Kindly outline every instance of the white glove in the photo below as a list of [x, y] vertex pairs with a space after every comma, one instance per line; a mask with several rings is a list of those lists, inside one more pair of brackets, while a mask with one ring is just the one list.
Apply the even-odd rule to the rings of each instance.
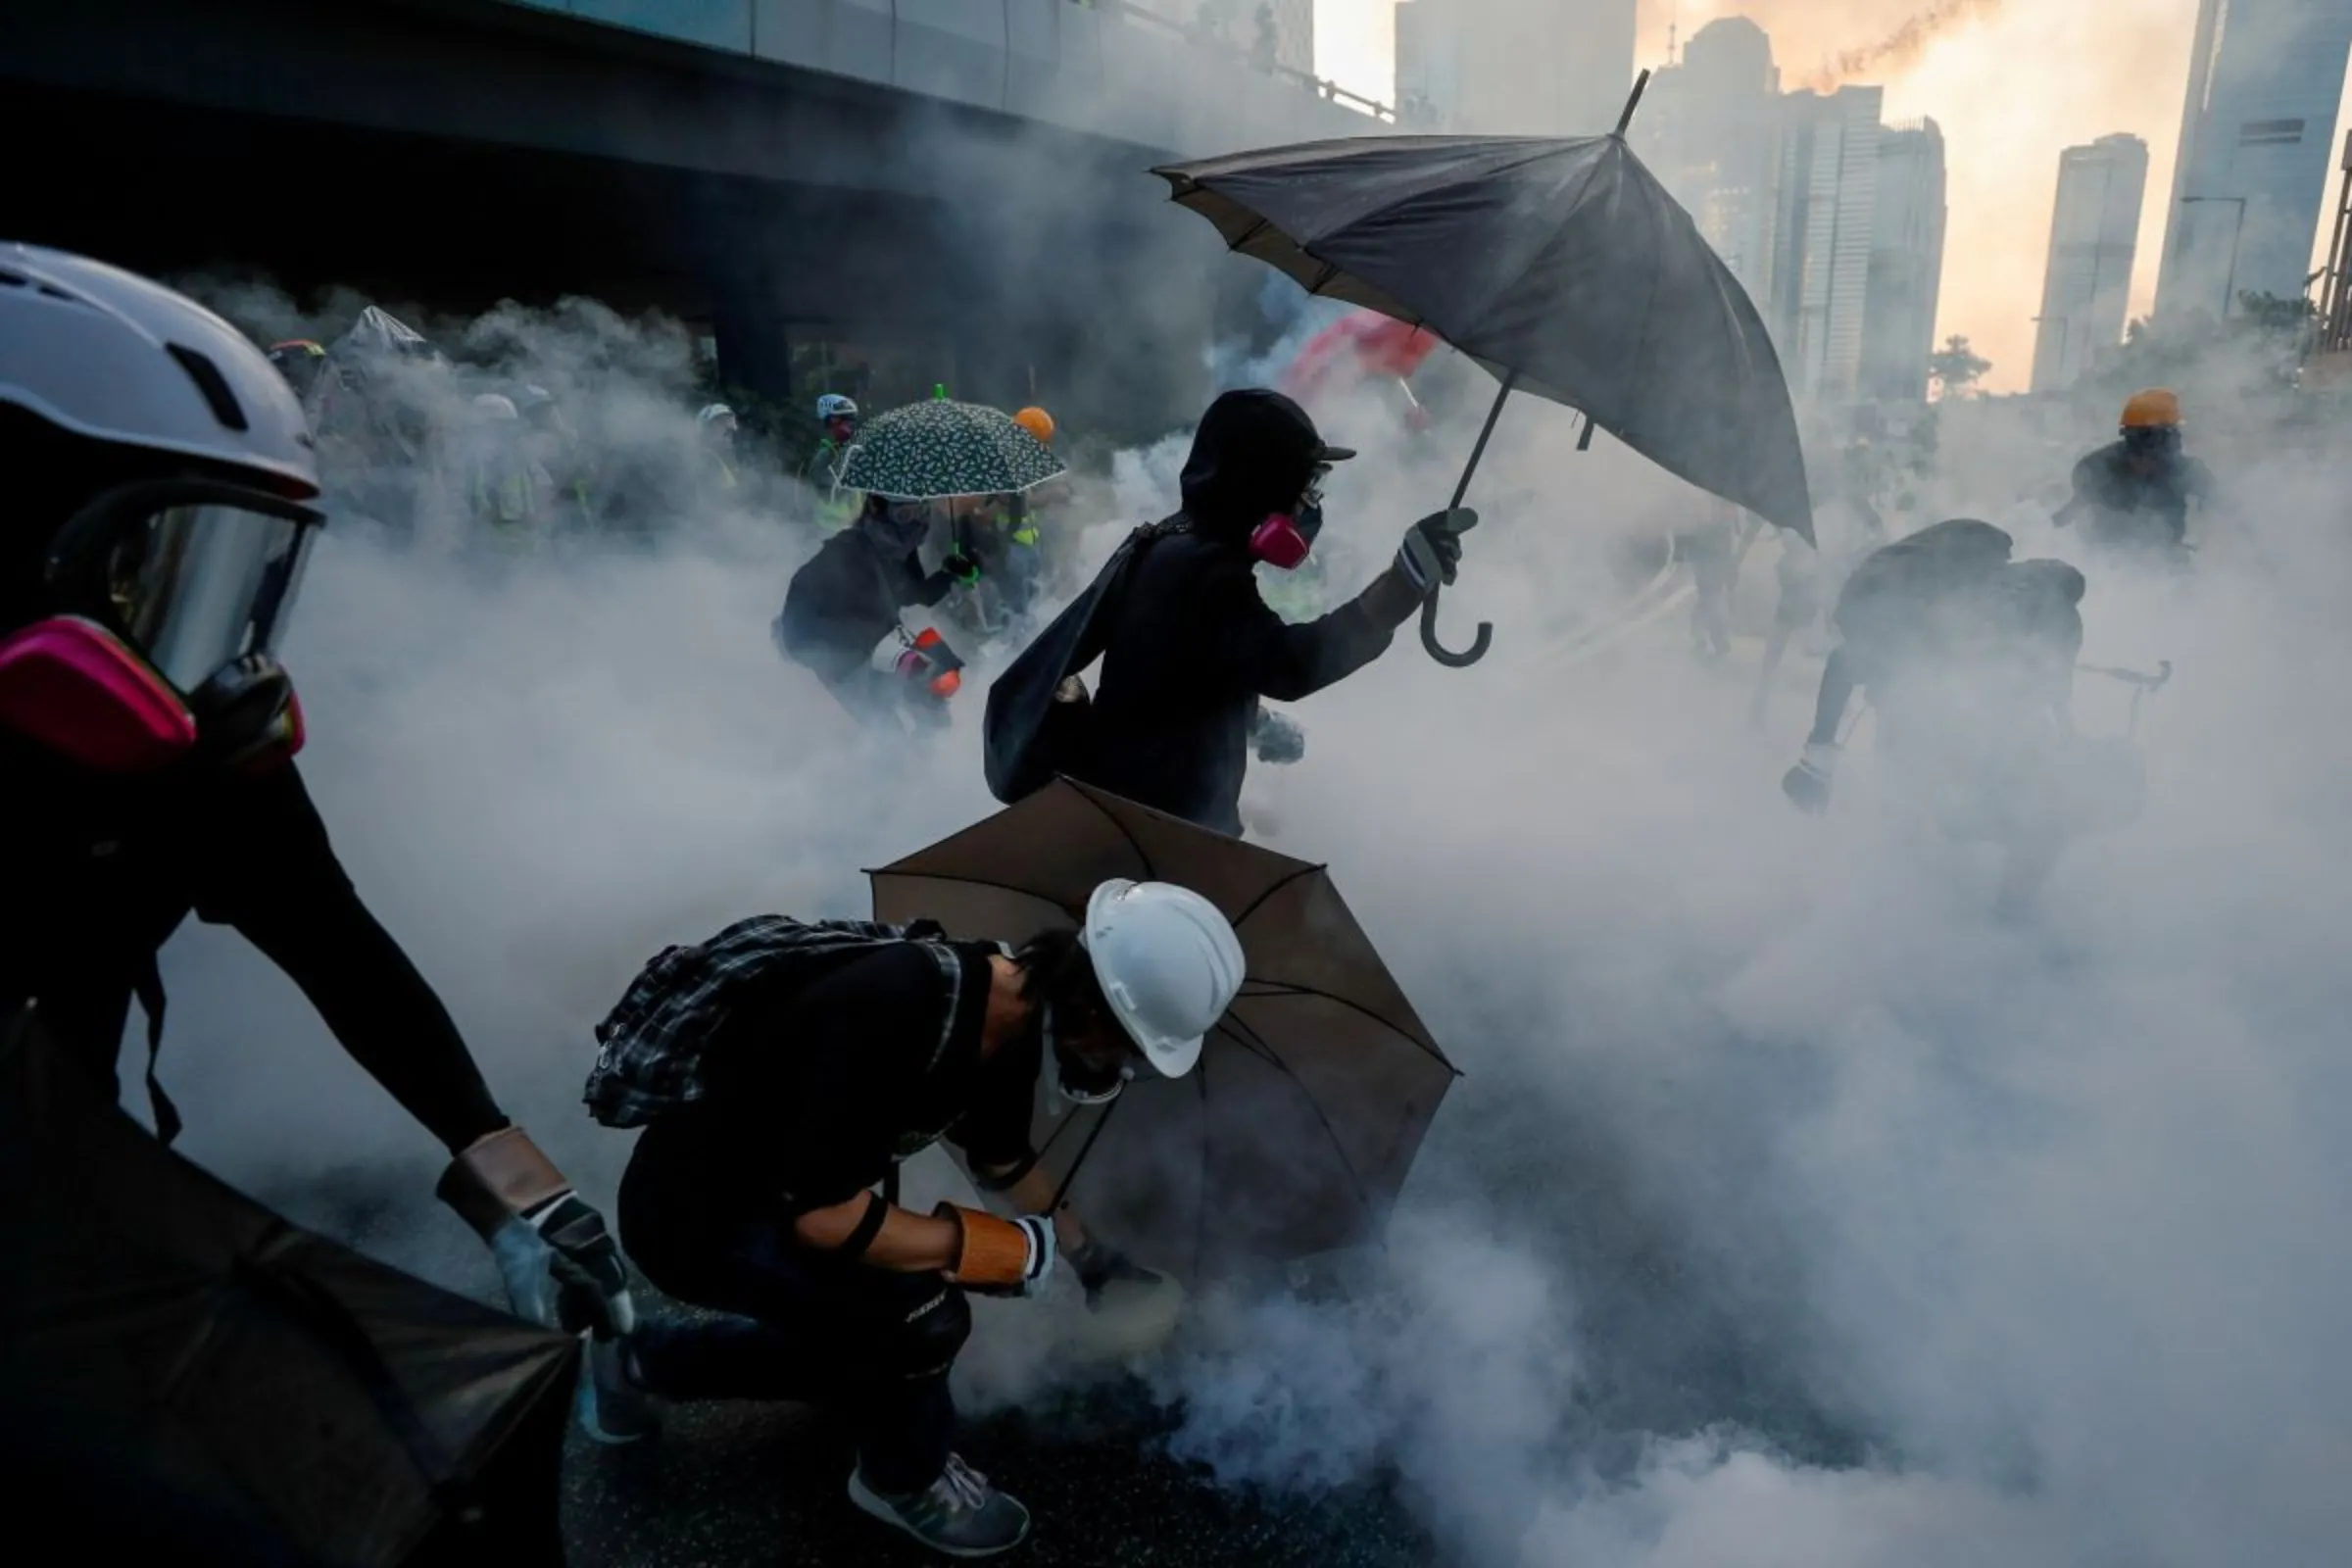
[[1056, 1261], [1057, 1244], [1055, 1229], [1050, 1215], [1033, 1214], [1016, 1217], [1012, 1222], [1026, 1234], [1030, 1248], [1029, 1263], [1018, 1294], [1025, 1298], [1034, 1297], [1042, 1293]]

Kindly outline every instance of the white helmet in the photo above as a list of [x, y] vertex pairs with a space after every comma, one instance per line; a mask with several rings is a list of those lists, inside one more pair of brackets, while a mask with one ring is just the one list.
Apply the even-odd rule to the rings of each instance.
[[857, 417], [859, 412], [856, 403], [846, 395], [828, 393], [817, 400], [816, 416], [821, 423], [839, 417]]
[[312, 439], [300, 401], [261, 350], [210, 310], [148, 279], [87, 258], [19, 243], [0, 242], [0, 402], [14, 404], [74, 434], [150, 451], [182, 455], [234, 468], [272, 493], [309, 501], [319, 491]]
[[1236, 932], [1217, 906], [1197, 893], [1172, 884], [1115, 879], [1101, 884], [1090, 897], [1081, 936], [1099, 985], [1113, 1015], [1158, 1073], [1173, 1079], [1189, 1072], [1199, 1059], [1205, 1035], [1229, 1007], [1245, 979], [1246, 958]]
[[503, 422], [518, 420], [519, 414], [514, 401], [505, 395], [493, 393], [484, 393], [473, 396], [472, 405], [477, 418], [490, 422]]

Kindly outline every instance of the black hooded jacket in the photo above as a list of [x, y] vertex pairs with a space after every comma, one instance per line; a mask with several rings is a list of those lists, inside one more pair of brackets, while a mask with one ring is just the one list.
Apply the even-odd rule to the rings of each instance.
[[1277, 393], [1253, 391], [1224, 394], [1205, 415], [1182, 475], [1181, 530], [1143, 545], [1108, 634], [1081, 777], [1102, 788], [1224, 833], [1237, 835], [1251, 718], [1259, 699], [1297, 700], [1330, 685], [1376, 659], [1420, 605], [1420, 595], [1397, 570], [1386, 572], [1352, 602], [1310, 623], [1287, 625], [1259, 596], [1248, 539], [1266, 515], [1295, 507], [1318, 463], [1331, 457], [1302, 410]]
[[885, 545], [868, 523], [862, 522], [828, 539], [793, 576], [776, 629], [779, 641], [787, 655], [830, 683], [846, 679], [866, 666], [877, 646], [900, 625], [903, 607], [937, 605], [955, 585], [946, 572], [923, 573], [912, 542], [902, 555]]
[[2136, 466], [2128, 442], [2120, 440], [2082, 457], [2073, 472], [2074, 497], [2061, 517], [2087, 511], [2082, 531], [2093, 543], [2107, 545], [2180, 545], [2184, 540], [2190, 504], [2210, 502], [2214, 487], [2211, 471], [2200, 461], [2176, 452], [2168, 455], [2144, 472]]

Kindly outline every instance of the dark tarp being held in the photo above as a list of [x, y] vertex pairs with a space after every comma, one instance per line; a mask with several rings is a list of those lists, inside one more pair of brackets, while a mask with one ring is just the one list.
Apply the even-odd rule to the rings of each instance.
[[559, 1465], [578, 1353], [576, 1342], [440, 1290], [297, 1228], [165, 1149], [120, 1110], [42, 1034], [29, 1007], [0, 1025], [0, 1454], [17, 1495], [15, 1530], [115, 1560], [192, 1564], [549, 1568], [564, 1560], [558, 1529]]

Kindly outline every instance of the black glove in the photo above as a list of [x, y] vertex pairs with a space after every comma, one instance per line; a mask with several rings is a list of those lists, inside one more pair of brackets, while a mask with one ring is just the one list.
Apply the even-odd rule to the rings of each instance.
[[1260, 707], [1256, 711], [1251, 728], [1251, 739], [1257, 760], [1270, 764], [1280, 765], [1294, 763], [1302, 759], [1305, 747], [1303, 728], [1285, 715]]
[[1828, 807], [1838, 749], [1833, 743], [1808, 743], [1798, 763], [1785, 775], [1782, 784], [1785, 795], [1797, 807], [1810, 814], [1822, 814]]
[[979, 563], [958, 550], [950, 553], [942, 562], [942, 570], [967, 588], [976, 586], [981, 579], [982, 571]]
[[1473, 509], [1457, 508], [1428, 515], [1410, 526], [1396, 558], [1396, 565], [1420, 593], [1426, 596], [1441, 584], [1449, 585], [1455, 582], [1462, 554], [1461, 535], [1477, 524], [1478, 514]]
[[1108, 1284], [1116, 1282], [1154, 1283], [1161, 1277], [1135, 1264], [1123, 1251], [1091, 1237], [1084, 1246], [1066, 1250], [1062, 1254], [1078, 1277], [1091, 1304], [1099, 1303], [1101, 1294]]

